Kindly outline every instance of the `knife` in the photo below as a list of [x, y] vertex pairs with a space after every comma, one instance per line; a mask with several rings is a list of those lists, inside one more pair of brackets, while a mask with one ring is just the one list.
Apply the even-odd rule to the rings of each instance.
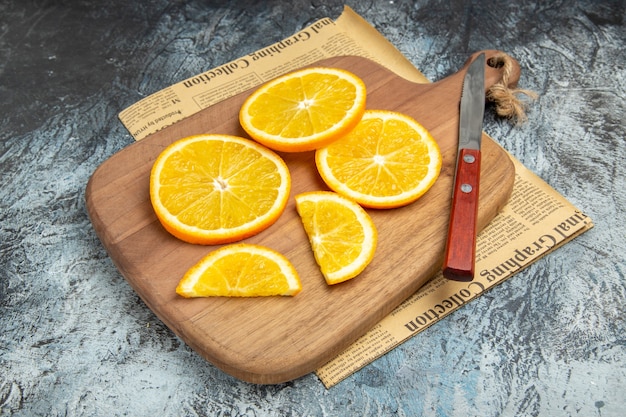
[[481, 143], [485, 101], [485, 56], [483, 52], [471, 63], [465, 75], [460, 103], [459, 140], [451, 210], [443, 270], [444, 277], [457, 281], [472, 281], [474, 277], [475, 263], [476, 229], [479, 195], [479, 188], [481, 153], [480, 149]]

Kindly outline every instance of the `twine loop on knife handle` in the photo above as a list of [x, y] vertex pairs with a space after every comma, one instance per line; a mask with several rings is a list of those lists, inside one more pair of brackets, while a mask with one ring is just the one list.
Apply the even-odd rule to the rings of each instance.
[[[509, 87], [509, 82], [513, 66], [511, 57], [504, 53], [500, 53], [488, 59], [488, 65], [494, 68], [502, 68], [502, 74], [501, 81], [491, 86], [486, 93], [487, 100], [494, 102], [496, 109], [496, 113], [500, 116], [515, 120], [518, 125], [527, 121], [526, 110], [530, 101], [535, 100], [538, 96], [535, 92], [515, 87]], [[526, 99], [521, 99], [522, 94]]]

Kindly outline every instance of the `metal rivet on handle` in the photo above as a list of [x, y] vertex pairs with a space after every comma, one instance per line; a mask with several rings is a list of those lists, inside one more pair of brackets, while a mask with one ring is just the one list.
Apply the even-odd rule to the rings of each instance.
[[473, 187], [469, 184], [462, 184], [460, 188], [463, 193], [470, 193], [472, 191]]
[[463, 158], [464, 162], [469, 163], [473, 163], [475, 162], [475, 158], [474, 155], [468, 154], [467, 154], [463, 156]]

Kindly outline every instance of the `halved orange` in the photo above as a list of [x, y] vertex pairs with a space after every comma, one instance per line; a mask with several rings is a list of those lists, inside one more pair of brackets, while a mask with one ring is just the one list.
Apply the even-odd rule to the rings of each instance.
[[293, 296], [300, 292], [302, 288], [297, 272], [291, 263], [285, 256], [274, 250], [260, 245], [241, 243], [224, 246], [208, 254], [189, 270], [180, 281], [176, 289], [177, 294], [187, 298], [216, 296], [245, 297], [272, 296], [276, 295]]
[[382, 110], [367, 110], [358, 125], [347, 135], [327, 146], [316, 151], [316, 166], [324, 181], [332, 190], [353, 199], [364, 207], [377, 208], [394, 208], [412, 203], [425, 193], [434, 184], [440, 173], [442, 158], [437, 142], [425, 128], [411, 117], [401, 113]]
[[163, 227], [173, 235], [186, 242], [200, 244], [220, 244], [234, 242], [256, 234], [273, 224], [284, 210], [289, 197], [291, 182], [289, 171], [283, 160], [272, 151], [251, 140], [229, 135], [207, 134], [181, 139], [168, 146], [159, 156], [153, 166], [150, 178], [150, 197], [155, 212]]
[[312, 67], [295, 71], [279, 77], [261, 86], [248, 97], [240, 109], [239, 119], [242, 127], [253, 139], [274, 150], [288, 152], [309, 151], [326, 145], [349, 132], [359, 121], [365, 109], [366, 99], [366, 88], [362, 80], [351, 72], [336, 68]]
[[373, 259], [377, 244], [377, 230], [368, 213], [359, 205], [353, 201], [336, 193], [327, 191], [315, 191], [298, 194], [295, 198], [297, 210], [309, 239], [315, 258], [326, 281], [330, 285], [340, 283], [355, 277], [361, 273]]

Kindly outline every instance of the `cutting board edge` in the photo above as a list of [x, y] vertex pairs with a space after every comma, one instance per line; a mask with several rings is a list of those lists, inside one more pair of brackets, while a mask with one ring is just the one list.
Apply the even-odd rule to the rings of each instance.
[[[336, 345], [307, 356], [293, 354], [297, 361], [288, 356], [269, 358], [260, 358], [252, 363], [245, 357], [233, 351], [228, 351], [228, 355], [224, 355], [225, 350], [218, 350], [223, 347], [216, 344], [210, 350], [193, 342], [194, 338], [187, 338], [185, 330], [181, 332], [180, 321], [174, 330], [169, 324], [170, 329], [188, 344], [198, 354], [213, 365], [228, 374], [236, 378], [249, 383], [265, 385], [270, 384], [277, 384], [291, 381], [309, 374], [330, 361], [344, 351], [389, 314], [408, 297], [420, 288], [434, 276], [441, 267], [443, 260], [443, 253], [440, 261], [434, 265], [431, 271], [425, 271], [421, 277], [416, 276], [415, 284], [402, 294], [398, 293], [393, 301], [385, 305], [381, 305], [379, 311], [372, 313], [369, 317], [353, 328], [350, 335], [344, 334], [342, 338], [338, 338]], [[163, 320], [165, 324], [172, 322]], [[194, 325], [190, 322], [190, 327]], [[268, 369], [273, 369], [269, 373]], [[191, 344], [188, 340], [192, 340]]]

